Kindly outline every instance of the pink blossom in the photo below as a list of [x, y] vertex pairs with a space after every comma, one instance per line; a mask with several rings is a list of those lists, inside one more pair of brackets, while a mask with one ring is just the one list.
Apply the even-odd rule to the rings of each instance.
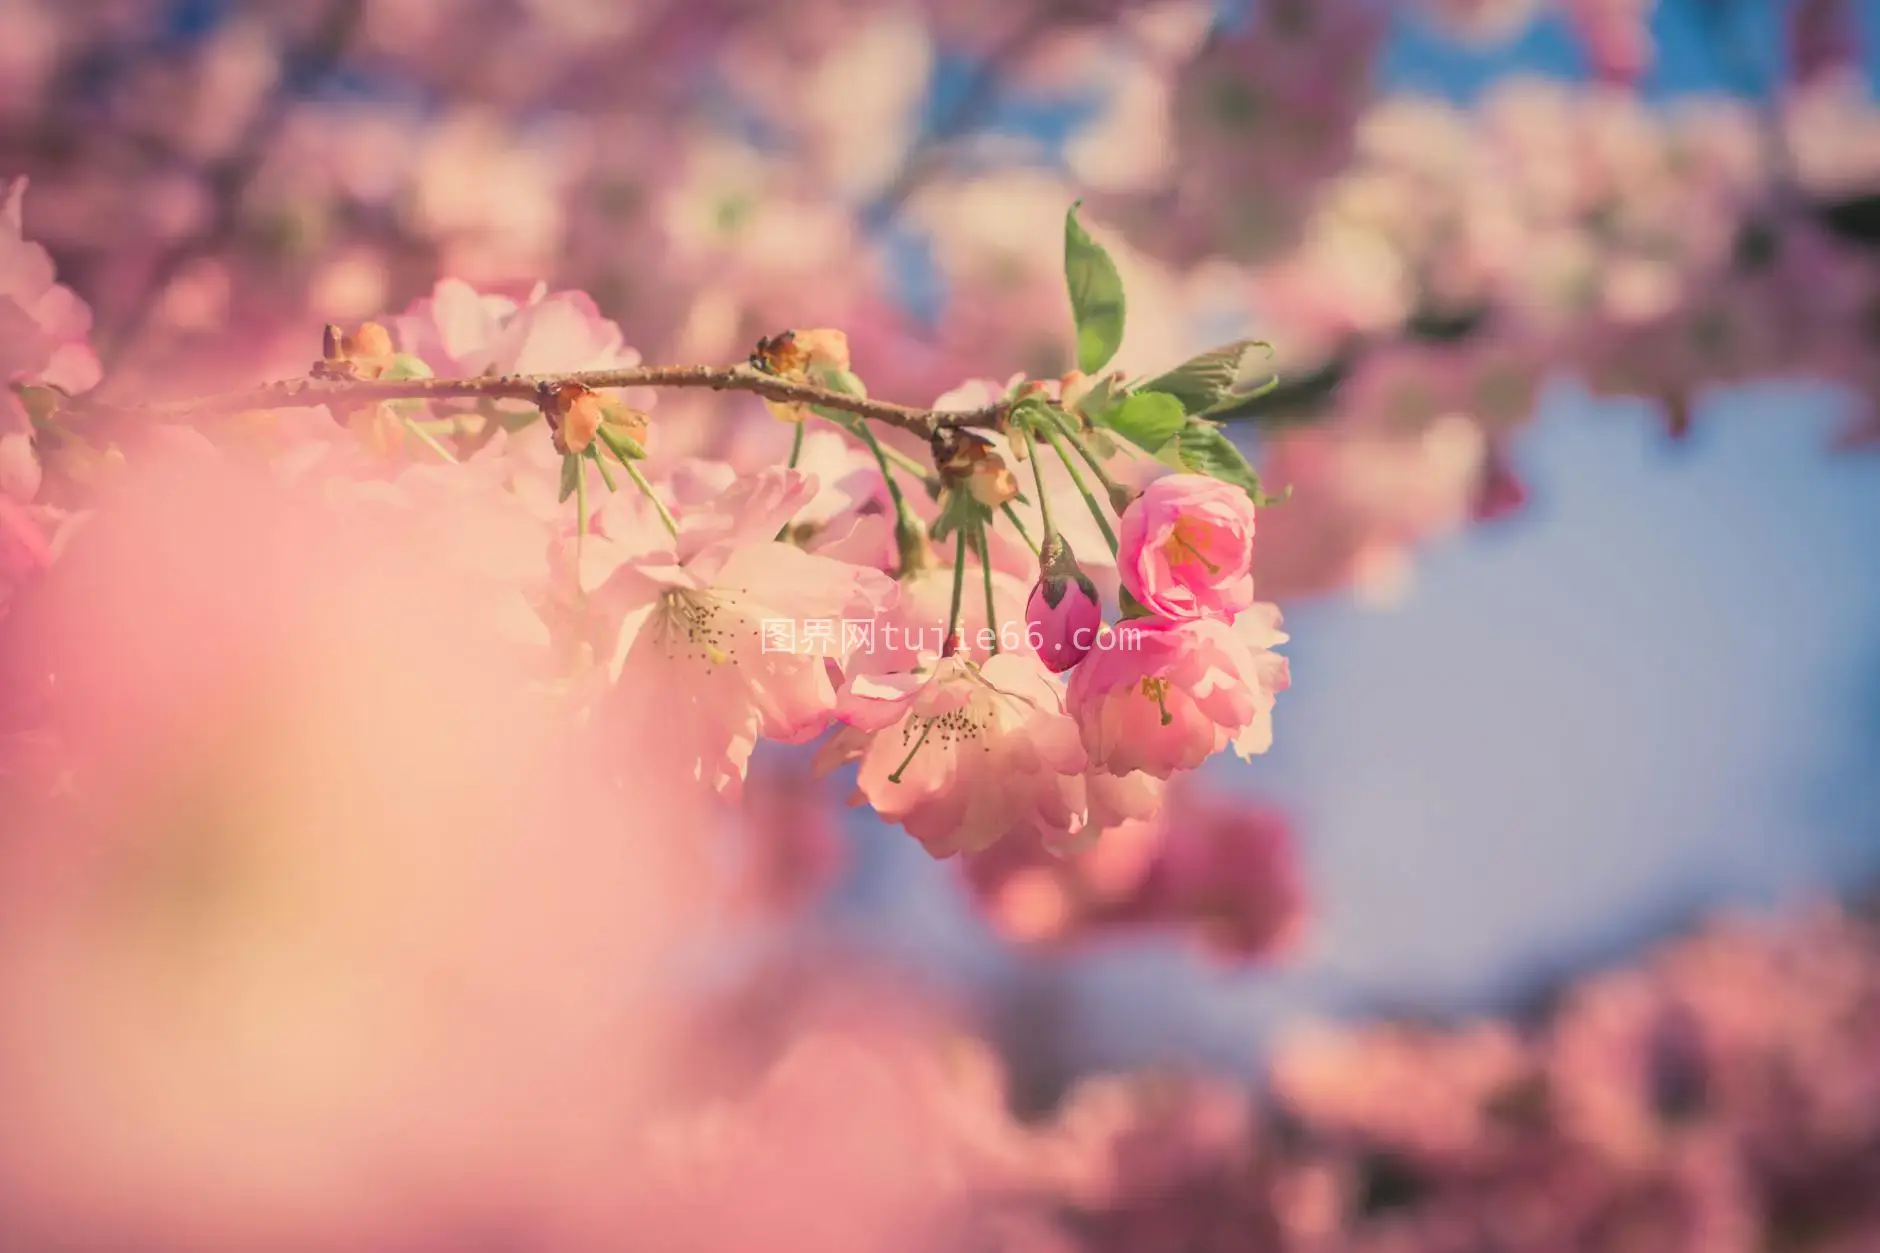
[[[1063, 941], [1168, 929], [1188, 933], [1210, 953], [1233, 961], [1273, 957], [1298, 938], [1306, 898], [1290, 830], [1281, 812], [1238, 798], [1203, 793], [1191, 784], [1174, 788], [1166, 808], [1104, 828], [1100, 836], [1066, 855], [1020, 841], [1009, 841], [967, 860], [966, 878], [1003, 931], [1029, 941]], [[1093, 792], [1101, 776], [1090, 779]]]
[[773, 537], [817, 491], [816, 479], [797, 471], [775, 469], [740, 483], [711, 506], [686, 515], [676, 541], [646, 543], [643, 519], [625, 559], [595, 595], [603, 613], [632, 632], [611, 701], [621, 716], [651, 720], [668, 731], [697, 776], [735, 799], [758, 736], [798, 744], [821, 734], [835, 715], [836, 694], [831, 672], [844, 659], [844, 620], [872, 620], [895, 601], [898, 589], [883, 573], [804, 552]]
[[[23, 237], [23, 202], [27, 179], [14, 179], [0, 196], [0, 380], [9, 383], [44, 383], [75, 393], [92, 387], [99, 380], [99, 362], [86, 341], [92, 320], [88, 306], [68, 288], [55, 282], [53, 263], [45, 248]], [[5, 407], [20, 417], [9, 396]]]
[[1063, 712], [1061, 692], [1036, 656], [1005, 651], [978, 664], [960, 655], [944, 657], [927, 669], [852, 679], [843, 697], [842, 718], [846, 723], [818, 757], [823, 768], [859, 759], [858, 793], [886, 820], [900, 823], [937, 858], [983, 849], [1009, 836], [1027, 836], [1055, 845], [1080, 832], [1085, 821], [1084, 754], [1074, 722]]
[[415, 302], [394, 321], [400, 350], [420, 356], [439, 376], [473, 376], [485, 373], [544, 373], [634, 366], [640, 362], [640, 353], [625, 345], [620, 326], [602, 316], [591, 297], [581, 291], [548, 292], [545, 284], [538, 284], [524, 301], [478, 291], [459, 279], [440, 279], [430, 297]]
[[1200, 474], [1175, 474], [1151, 482], [1120, 518], [1118, 565], [1123, 586], [1143, 605], [1166, 619], [1183, 620], [1212, 616], [1230, 619], [1253, 603], [1254, 506], [1245, 491], [1228, 483]]
[[1276, 694], [1290, 684], [1287, 661], [1270, 648], [1285, 641], [1277, 608], [1267, 605], [1252, 607], [1235, 626], [1213, 618], [1182, 621], [1128, 620], [1106, 634], [1071, 676], [1067, 706], [1076, 719], [1093, 767], [1121, 775], [1139, 771], [1165, 779], [1177, 771], [1194, 769], [1213, 754], [1231, 745], [1242, 758], [1266, 751], [1272, 741], [1271, 714]]
[[1192, 787], [1178, 790], [1161, 815], [1163, 835], [1159, 853], [1121, 913], [1141, 924], [1190, 928], [1207, 951], [1228, 959], [1269, 958], [1297, 942], [1305, 916], [1305, 888], [1290, 827], [1281, 811], [1240, 798], [1200, 794]]

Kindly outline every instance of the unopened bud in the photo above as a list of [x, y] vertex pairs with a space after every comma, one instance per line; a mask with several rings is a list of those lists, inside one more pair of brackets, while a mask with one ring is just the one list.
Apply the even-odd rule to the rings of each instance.
[[850, 350], [846, 333], [836, 328], [817, 328], [806, 331], [795, 332], [796, 347], [805, 355], [805, 368], [818, 366], [844, 371], [850, 370]]
[[607, 426], [626, 436], [642, 447], [647, 443], [649, 428], [649, 416], [643, 411], [622, 405], [604, 405], [604, 421]]
[[808, 364], [808, 352], [800, 345], [796, 331], [787, 330], [776, 335], [760, 339], [749, 359], [749, 364], [754, 368], [770, 374], [786, 377], [797, 377], [803, 374]]
[[553, 393], [547, 414], [555, 449], [565, 455], [580, 455], [591, 445], [604, 418], [603, 403], [600, 395], [583, 384], [571, 381], [562, 383]]
[[1102, 624], [1101, 606], [1094, 584], [1080, 569], [1070, 549], [1058, 535], [1047, 538], [1040, 555], [1041, 576], [1027, 603], [1027, 617], [1031, 636], [1036, 642], [1041, 661], [1054, 673], [1062, 673], [1074, 667], [1092, 648]]
[[362, 324], [352, 337], [350, 357], [370, 360], [391, 357], [396, 351], [389, 331], [381, 324], [369, 321]]
[[329, 324], [323, 330], [322, 350], [323, 358], [314, 372], [317, 377], [369, 379], [379, 377], [390, 363], [396, 349], [389, 332], [382, 324], [366, 321], [350, 336], [337, 325]]
[[932, 449], [943, 484], [950, 487], [964, 486], [978, 502], [989, 508], [997, 508], [1019, 495], [1016, 478], [989, 438], [975, 432], [959, 428], [947, 428], [933, 438]]

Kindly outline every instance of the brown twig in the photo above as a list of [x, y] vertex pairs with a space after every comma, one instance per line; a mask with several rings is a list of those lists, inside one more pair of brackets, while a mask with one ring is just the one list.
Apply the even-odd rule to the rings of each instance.
[[747, 392], [775, 402], [802, 404], [837, 410], [929, 437], [944, 429], [960, 427], [994, 428], [1002, 424], [1009, 407], [1004, 400], [966, 412], [933, 410], [868, 399], [806, 383], [795, 382], [743, 365], [724, 367], [687, 365], [636, 367], [545, 375], [511, 375], [469, 378], [353, 379], [311, 375], [191, 400], [154, 405], [122, 405], [81, 399], [68, 406], [79, 415], [164, 421], [331, 404], [355, 405], [398, 400], [507, 399], [542, 404], [564, 385], [579, 384], [595, 390], [638, 388], [684, 388]]

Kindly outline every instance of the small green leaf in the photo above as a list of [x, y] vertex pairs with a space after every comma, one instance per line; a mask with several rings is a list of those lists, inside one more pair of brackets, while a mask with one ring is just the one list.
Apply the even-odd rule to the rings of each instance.
[[1124, 620], [1154, 617], [1155, 613], [1140, 603], [1129, 591], [1126, 587], [1118, 587], [1119, 616]]
[[1174, 396], [1158, 392], [1141, 392], [1131, 395], [1102, 415], [1103, 424], [1146, 451], [1156, 453], [1182, 432], [1186, 419], [1181, 403]]
[[1285, 499], [1289, 492], [1277, 497], [1265, 493], [1257, 473], [1238, 448], [1212, 423], [1191, 418], [1171, 447], [1176, 452], [1182, 468], [1191, 472], [1203, 474], [1240, 487], [1260, 506], [1276, 503]]
[[[1138, 385], [1136, 391], [1165, 394], [1176, 398], [1188, 414], [1199, 415], [1244, 398], [1250, 393], [1236, 389], [1256, 350], [1264, 350], [1269, 358], [1272, 354], [1272, 346], [1264, 341], [1242, 340], [1206, 352], [1155, 378]], [[1275, 379], [1262, 386], [1271, 387]]]
[[1078, 367], [1087, 375], [1098, 372], [1112, 359], [1122, 343], [1125, 319], [1125, 300], [1122, 280], [1111, 257], [1076, 220], [1080, 200], [1072, 205], [1065, 218], [1065, 274], [1076, 334]]
[[570, 454], [563, 457], [560, 480], [559, 501], [564, 503], [575, 493], [581, 482], [582, 467], [580, 456]]

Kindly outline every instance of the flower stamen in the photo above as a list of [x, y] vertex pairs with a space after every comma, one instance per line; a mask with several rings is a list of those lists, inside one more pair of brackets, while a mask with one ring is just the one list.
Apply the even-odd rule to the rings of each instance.
[[1173, 721], [1172, 716], [1167, 709], [1166, 702], [1169, 686], [1169, 680], [1162, 677], [1146, 676], [1140, 682], [1140, 690], [1143, 695], [1155, 701], [1160, 711], [1162, 725], [1167, 726]]

